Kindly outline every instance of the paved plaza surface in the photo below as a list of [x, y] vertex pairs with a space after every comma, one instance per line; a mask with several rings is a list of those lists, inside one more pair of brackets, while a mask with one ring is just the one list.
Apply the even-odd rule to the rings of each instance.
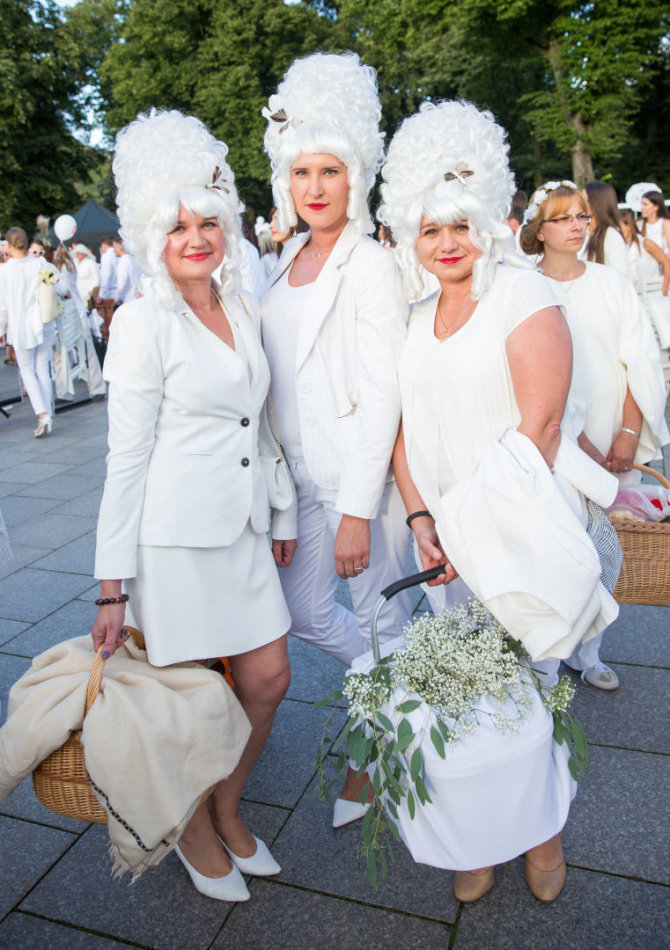
[[[498, 868], [495, 888], [475, 905], [461, 905], [453, 898], [451, 873], [415, 864], [399, 845], [387, 877], [375, 891], [355, 853], [360, 830], [355, 824], [334, 832], [328, 805], [318, 799], [314, 763], [325, 712], [310, 705], [340, 685], [343, 667], [318, 651], [290, 637], [293, 680], [266, 748], [244, 792], [243, 815], [255, 833], [266, 840], [283, 869], [278, 878], [250, 880], [251, 901], [235, 905], [209, 900], [196, 892], [174, 853], [132, 885], [111, 878], [105, 828], [59, 817], [38, 804], [28, 779], [0, 807], [0, 949], [101, 950], [124, 946], [165, 950], [322, 950], [402, 948], [433, 950], [669, 950], [670, 941], [670, 608], [625, 607], [605, 638], [602, 658], [616, 668], [622, 687], [610, 694], [579, 684], [575, 705], [591, 743], [591, 769], [581, 784], [563, 836], [569, 874], [564, 892], [552, 906], [541, 905], [525, 888], [523, 858]], [[0, 698], [4, 722], [8, 689], [29, 667], [31, 658], [61, 640], [89, 631], [97, 592], [92, 576], [96, 518], [105, 473], [106, 405], [94, 402], [57, 415], [53, 434], [43, 441], [32, 438], [34, 418], [27, 404], [16, 407], [8, 420], [0, 415], [0, 502], [15, 554], [0, 582]], [[500, 821], [505, 821], [505, 801], [500, 801]]]

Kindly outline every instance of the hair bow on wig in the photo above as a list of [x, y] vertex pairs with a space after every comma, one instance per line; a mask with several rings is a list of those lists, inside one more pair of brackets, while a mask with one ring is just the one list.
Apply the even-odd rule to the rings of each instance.
[[261, 110], [263, 117], [270, 121], [280, 124], [279, 134], [282, 134], [289, 127], [289, 119], [285, 109], [281, 103], [280, 97], [275, 94], [268, 99], [268, 107], [265, 107]]
[[208, 188], [222, 191], [229, 195], [231, 194], [230, 189], [227, 184], [226, 180], [220, 167], [216, 166], [213, 173], [211, 182], [206, 187]]
[[463, 187], [467, 184], [465, 179], [474, 175], [473, 169], [472, 171], [465, 162], [459, 161], [455, 166], [453, 170], [444, 174], [444, 180], [449, 181], [458, 180]]

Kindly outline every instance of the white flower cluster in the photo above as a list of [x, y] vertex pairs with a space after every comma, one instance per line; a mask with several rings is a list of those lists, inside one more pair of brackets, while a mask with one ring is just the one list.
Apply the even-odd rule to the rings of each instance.
[[[521, 676], [522, 668], [516, 653], [509, 649], [505, 629], [487, 613], [482, 604], [471, 599], [467, 606], [461, 605], [433, 616], [423, 616], [404, 631], [409, 646], [395, 654], [391, 674], [392, 681], [417, 694], [432, 707], [440, 718], [448, 720], [463, 720], [462, 725], [475, 713], [475, 701], [488, 694], [502, 703], [510, 696], [521, 704], [523, 692]], [[507, 719], [499, 725], [507, 729]]]
[[543, 702], [551, 712], [566, 712], [569, 708], [572, 702], [575, 691], [575, 687], [569, 677], [564, 675], [560, 679], [556, 685], [548, 689], [543, 689], [542, 694]]
[[361, 718], [367, 720], [373, 720], [377, 712], [389, 699], [391, 690], [388, 686], [382, 683], [375, 682], [372, 677], [364, 673], [351, 673], [346, 676], [343, 688], [343, 693], [349, 700], [349, 707], [348, 714], [350, 718]]
[[577, 191], [577, 185], [570, 180], [553, 180], [547, 182], [533, 193], [531, 200], [524, 214], [523, 224], [525, 225], [531, 222], [536, 216], [540, 207], [547, 198], [549, 193], [562, 186], [571, 188]]

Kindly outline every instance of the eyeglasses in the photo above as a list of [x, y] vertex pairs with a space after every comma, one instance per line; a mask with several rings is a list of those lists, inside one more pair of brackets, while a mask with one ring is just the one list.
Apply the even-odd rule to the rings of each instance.
[[584, 212], [574, 215], [563, 215], [546, 220], [549, 221], [547, 222], [561, 226], [568, 226], [574, 219], [578, 224], [588, 225], [593, 217], [589, 214]]
[[43, 257], [45, 254], [44, 250], [31, 250], [30, 253], [32, 256], [39, 257]]

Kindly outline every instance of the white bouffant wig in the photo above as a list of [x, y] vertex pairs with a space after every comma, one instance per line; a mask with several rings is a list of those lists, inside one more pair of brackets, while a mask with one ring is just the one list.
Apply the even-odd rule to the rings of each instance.
[[241, 236], [240, 215], [241, 207], [234, 184], [234, 176], [226, 160], [228, 149], [224, 143], [216, 140], [199, 120], [176, 111], [153, 111], [141, 115], [117, 134], [113, 168], [117, 191], [117, 207], [124, 244], [146, 274], [153, 278], [152, 286], [160, 301], [169, 307], [181, 298], [168, 275], [163, 256], [168, 234], [177, 223], [180, 204], [190, 212], [206, 217], [217, 217], [225, 237], [226, 259], [222, 277], [222, 290], [227, 293], [237, 291]]
[[503, 221], [509, 211], [514, 188], [514, 179], [508, 164], [508, 146], [505, 141], [506, 132], [495, 122], [490, 112], [480, 111], [472, 104], [462, 101], [449, 101], [439, 103], [425, 102], [417, 113], [403, 121], [389, 146], [387, 159], [382, 171], [384, 182], [381, 187], [382, 201], [378, 214], [379, 220], [390, 228], [397, 243], [395, 250], [409, 297], [412, 301], [420, 297], [423, 287], [416, 247], [422, 214], [437, 226], [465, 220], [470, 224], [470, 239], [483, 253], [473, 267], [472, 298], [479, 299], [492, 283], [496, 260], [504, 259], [519, 266], [527, 266], [515, 252], [512, 231]]
[[273, 194], [278, 211], [278, 227], [284, 232], [297, 225], [297, 217], [290, 189], [290, 168], [301, 153], [334, 155], [347, 166], [349, 192], [347, 215], [349, 220], [362, 232], [370, 233], [374, 228], [367, 205], [367, 197], [374, 183], [383, 156], [383, 136], [378, 127], [381, 114], [375, 71], [362, 63], [355, 53], [333, 54], [317, 53], [293, 63], [263, 112], [268, 124], [264, 138], [265, 149], [271, 161]]

